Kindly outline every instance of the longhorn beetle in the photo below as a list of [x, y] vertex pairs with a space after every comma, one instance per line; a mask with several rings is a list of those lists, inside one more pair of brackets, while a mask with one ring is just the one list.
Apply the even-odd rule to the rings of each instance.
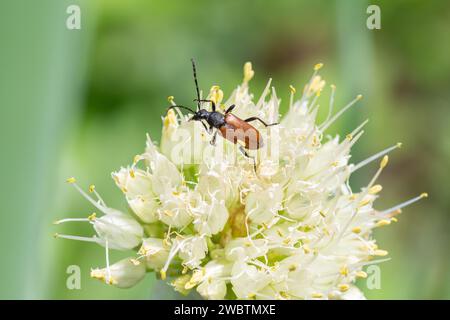
[[[257, 150], [263, 146], [263, 140], [259, 131], [248, 122], [258, 121], [266, 127], [276, 125], [279, 123], [274, 123], [268, 124], [258, 117], [250, 117], [244, 120], [232, 114], [231, 111], [235, 108], [234, 104], [228, 107], [224, 114], [216, 110], [216, 103], [212, 100], [200, 99], [200, 94], [197, 77], [196, 67], [194, 59], [191, 59], [192, 63], [193, 73], [197, 97], [197, 98], [192, 101], [197, 102], [197, 109], [195, 111], [188, 107], [180, 105], [175, 105], [168, 107], [167, 112], [174, 108], [180, 108], [190, 111], [193, 115], [188, 121], [200, 121], [208, 133], [212, 134], [214, 129], [216, 129], [210, 142], [213, 146], [215, 144], [218, 131], [224, 138], [235, 144], [239, 141], [243, 142], [244, 146], [240, 144], [239, 149], [245, 157], [252, 159], [255, 171], [256, 173], [256, 163], [254, 158], [248, 154], [247, 150]], [[201, 108], [200, 103], [205, 102], [211, 103], [212, 111]]]

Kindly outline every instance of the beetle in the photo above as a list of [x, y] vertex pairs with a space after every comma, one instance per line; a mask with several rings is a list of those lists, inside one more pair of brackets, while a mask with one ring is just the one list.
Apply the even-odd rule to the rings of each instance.
[[[244, 143], [238, 147], [245, 157], [252, 159], [256, 172], [256, 165], [254, 157], [250, 156], [247, 150], [257, 150], [263, 146], [263, 139], [260, 132], [249, 122], [258, 121], [266, 127], [277, 125], [279, 123], [274, 123], [268, 124], [263, 120], [256, 116], [250, 117], [246, 119], [242, 119], [231, 113], [235, 106], [234, 104], [230, 106], [222, 113], [216, 110], [216, 103], [212, 100], [204, 99], [200, 99], [200, 94], [197, 76], [196, 65], [194, 59], [191, 59], [194, 79], [197, 97], [193, 102], [197, 102], [197, 109], [195, 111], [188, 107], [180, 105], [173, 105], [168, 108], [167, 113], [170, 109], [177, 108], [185, 109], [194, 115], [188, 121], [200, 121], [208, 133], [213, 135], [210, 144], [215, 145], [216, 137], [218, 133], [224, 138], [235, 144], [239, 142]], [[201, 102], [211, 103], [212, 112], [200, 107]], [[213, 134], [213, 129], [217, 130]]]

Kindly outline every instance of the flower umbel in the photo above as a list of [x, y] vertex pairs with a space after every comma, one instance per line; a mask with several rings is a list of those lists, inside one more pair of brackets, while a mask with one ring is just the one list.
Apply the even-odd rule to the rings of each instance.
[[[356, 164], [350, 163], [350, 148], [362, 137], [365, 121], [342, 139], [323, 137], [327, 128], [363, 97], [359, 96], [334, 114], [333, 107], [336, 88], [332, 84], [327, 118], [317, 125], [318, 100], [325, 88], [325, 81], [317, 74], [323, 64], [317, 64], [299, 99], [296, 88], [292, 86], [288, 112], [280, 121], [279, 108], [280, 102], [270, 80], [258, 101], [249, 92], [249, 81], [255, 76], [251, 63], [245, 63], [243, 81], [226, 100], [219, 86], [212, 87], [207, 98], [215, 102], [220, 110], [235, 103], [233, 114], [242, 119], [256, 116], [269, 122], [281, 122], [278, 126], [266, 128], [258, 123], [254, 124], [263, 137], [264, 147], [251, 153], [257, 164], [255, 171], [252, 163], [237, 151], [236, 145], [218, 137], [216, 146], [210, 145], [207, 133], [200, 122], [190, 120], [177, 109], [169, 111], [163, 119], [163, 134], [159, 148], [148, 136], [145, 152], [135, 157], [132, 164], [111, 174], [115, 182], [122, 191], [134, 215], [129, 215], [108, 207], [92, 185], [85, 191], [78, 186], [74, 177], [67, 180], [103, 214], [93, 214], [86, 218], [68, 218], [56, 222], [83, 221], [91, 223], [96, 233], [94, 238], [57, 234], [58, 237], [99, 243], [106, 251], [106, 268], [92, 270], [91, 276], [109, 284], [124, 288], [132, 286], [142, 279], [146, 272], [155, 272], [162, 280], [169, 279], [174, 289], [185, 295], [194, 289], [205, 299], [346, 299], [365, 298], [353, 284], [356, 278], [366, 277], [363, 267], [386, 260], [387, 251], [379, 249], [372, 235], [372, 229], [392, 224], [403, 207], [425, 197], [426, 193], [386, 210], [375, 210], [373, 205], [383, 187], [375, 182], [388, 163], [388, 153], [401, 145], [396, 144]], [[372, 179], [360, 191], [354, 192], [348, 183], [351, 174], [378, 159], [380, 163]], [[109, 265], [109, 249], [135, 251], [135, 256]], [[168, 102], [175, 105], [172, 95]]]

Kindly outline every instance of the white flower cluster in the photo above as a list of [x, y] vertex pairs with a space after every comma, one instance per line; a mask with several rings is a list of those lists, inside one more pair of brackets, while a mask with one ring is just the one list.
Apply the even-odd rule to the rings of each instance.
[[[353, 284], [357, 277], [366, 277], [363, 266], [384, 261], [388, 251], [379, 249], [371, 235], [374, 228], [390, 224], [401, 208], [427, 195], [424, 194], [385, 211], [374, 210], [373, 203], [383, 187], [374, 183], [388, 161], [387, 153], [399, 146], [390, 147], [355, 165], [350, 163], [350, 148], [361, 136], [365, 122], [343, 139], [324, 137], [323, 133], [344, 112], [359, 100], [360, 96], [333, 115], [335, 86], [331, 86], [329, 115], [320, 125], [316, 124], [319, 97], [326, 84], [318, 74], [321, 64], [315, 66], [313, 76], [305, 87], [299, 100], [295, 100], [296, 90], [292, 86], [288, 113], [277, 126], [266, 128], [256, 125], [264, 140], [264, 147], [253, 153], [257, 161], [256, 173], [250, 160], [236, 152], [235, 145], [224, 139], [218, 139], [218, 146], [209, 145], [201, 122], [191, 121], [178, 110], [170, 110], [163, 120], [163, 135], [159, 149], [148, 137], [145, 152], [135, 157], [133, 164], [112, 174], [117, 185], [123, 192], [133, 214], [129, 215], [108, 207], [92, 185], [87, 193], [77, 185], [74, 178], [67, 179], [104, 215], [57, 221], [89, 221], [97, 234], [91, 238], [58, 234], [57, 237], [96, 242], [106, 248], [106, 268], [92, 270], [91, 276], [121, 288], [133, 286], [145, 276], [146, 272], [153, 271], [163, 280], [170, 276], [174, 289], [184, 294], [194, 289], [205, 299], [354, 299], [365, 298]], [[249, 92], [248, 83], [254, 73], [250, 63], [245, 63], [243, 83], [235, 89], [228, 100], [222, 104], [223, 93], [217, 85], [213, 87], [208, 96], [222, 109], [235, 103], [233, 114], [241, 118], [257, 116], [269, 122], [279, 122], [279, 101], [270, 81], [257, 102]], [[351, 173], [377, 159], [382, 159], [373, 179], [360, 192], [353, 192], [348, 183]], [[109, 265], [108, 249], [136, 250], [136, 256]]]

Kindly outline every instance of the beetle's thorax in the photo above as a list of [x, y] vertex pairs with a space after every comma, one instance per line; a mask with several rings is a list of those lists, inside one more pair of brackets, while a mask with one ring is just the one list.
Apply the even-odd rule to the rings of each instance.
[[223, 114], [219, 112], [213, 111], [214, 112], [209, 112], [208, 116], [206, 119], [206, 120], [210, 126], [211, 125], [212, 127], [219, 128], [225, 124], [225, 118]]

